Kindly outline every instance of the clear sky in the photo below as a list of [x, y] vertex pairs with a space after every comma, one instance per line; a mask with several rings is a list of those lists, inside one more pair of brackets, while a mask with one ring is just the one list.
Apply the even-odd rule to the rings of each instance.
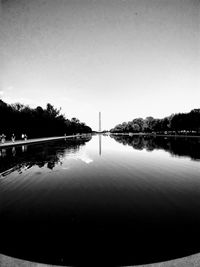
[[200, 43], [200, 0], [195, 0], [1, 0], [0, 11], [0, 98], [9, 103], [20, 102], [35, 107], [39, 105], [43, 107], [49, 102], [57, 107], [61, 107], [67, 118], [77, 117], [94, 129], [98, 130], [98, 112], [102, 111], [102, 129], [109, 129], [122, 122], [132, 120], [133, 118], [151, 116], [159, 118], [178, 112], [187, 112], [194, 108], [200, 108]]

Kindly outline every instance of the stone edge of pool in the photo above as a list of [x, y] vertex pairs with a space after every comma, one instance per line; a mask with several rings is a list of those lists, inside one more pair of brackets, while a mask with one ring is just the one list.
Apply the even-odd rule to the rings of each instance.
[[[126, 267], [131, 267], [135, 266], [140, 267], [199, 267], [200, 265], [200, 253], [198, 253], [189, 256], [172, 260], [163, 262], [149, 264], [141, 265], [130, 265]], [[61, 265], [52, 265], [40, 263], [32, 262], [15, 258], [1, 254], [0, 255], [0, 266], [3, 267], [48, 267], [52, 266], [57, 267]]]
[[0, 148], [5, 148], [14, 146], [25, 145], [36, 143], [52, 141], [57, 140], [63, 139], [72, 138], [82, 137], [87, 135], [89, 134], [84, 134], [80, 135], [76, 134], [78, 135], [63, 136], [51, 137], [42, 138], [38, 138], [25, 140], [16, 140], [15, 142], [9, 141], [8, 141], [4, 143], [0, 143]]

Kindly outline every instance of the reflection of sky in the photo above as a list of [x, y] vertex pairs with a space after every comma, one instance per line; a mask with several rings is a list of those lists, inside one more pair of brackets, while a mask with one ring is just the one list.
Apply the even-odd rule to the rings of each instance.
[[82, 148], [78, 151], [75, 152], [77, 153], [70, 153], [65, 155], [64, 160], [69, 160], [67, 159], [74, 160], [80, 160], [87, 164], [92, 163], [90, 162], [94, 162], [93, 161], [87, 153], [84, 148]]

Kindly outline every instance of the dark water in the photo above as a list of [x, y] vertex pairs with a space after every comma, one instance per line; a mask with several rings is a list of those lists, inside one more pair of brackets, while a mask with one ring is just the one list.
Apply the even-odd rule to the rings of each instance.
[[0, 253], [20, 258], [39, 262], [64, 265], [119, 266], [150, 263], [172, 259], [200, 252], [200, 138], [181, 138], [113, 136], [88, 136], [77, 139], [70, 139], [0, 150], [0, 226], [1, 232]]

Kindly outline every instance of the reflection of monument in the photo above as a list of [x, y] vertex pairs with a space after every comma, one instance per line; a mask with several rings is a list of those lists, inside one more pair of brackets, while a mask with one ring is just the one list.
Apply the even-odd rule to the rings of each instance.
[[99, 135], [99, 154], [101, 157], [101, 137], [102, 137], [100, 133]]
[[[99, 134], [99, 154], [101, 157], [101, 134]], [[99, 133], [101, 133], [101, 112], [99, 112]]]

